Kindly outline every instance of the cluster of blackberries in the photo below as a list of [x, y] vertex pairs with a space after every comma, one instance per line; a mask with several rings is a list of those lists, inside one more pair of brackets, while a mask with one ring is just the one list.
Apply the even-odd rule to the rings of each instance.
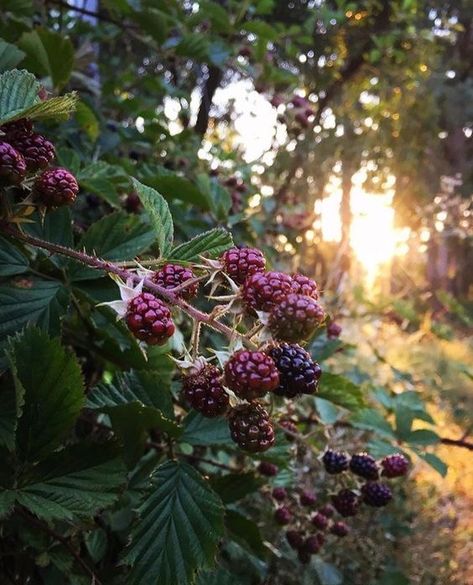
[[334, 507], [343, 517], [355, 516], [362, 502], [373, 507], [382, 507], [388, 504], [392, 498], [392, 491], [388, 485], [378, 481], [380, 477], [392, 478], [404, 476], [408, 469], [408, 460], [401, 454], [395, 454], [387, 456], [378, 463], [372, 456], [366, 453], [359, 453], [350, 457], [344, 452], [327, 450], [322, 458], [325, 469], [330, 475], [336, 475], [348, 470], [355, 475], [367, 481], [361, 485], [359, 492], [349, 489], [343, 489], [336, 494], [332, 496], [332, 503]]
[[79, 186], [74, 176], [67, 170], [63, 168], [47, 168], [55, 158], [55, 150], [53, 144], [40, 134], [34, 132], [32, 122], [26, 119], [6, 123], [0, 127], [0, 186], [18, 186], [30, 175], [34, 176], [32, 195], [38, 203], [48, 208], [57, 207], [73, 203], [79, 191]]
[[[318, 553], [326, 541], [327, 536], [333, 536], [341, 538], [347, 535], [350, 529], [345, 522], [333, 520], [335, 509], [330, 503], [319, 504], [319, 499], [313, 491], [306, 489], [287, 489], [283, 487], [274, 487], [271, 492], [271, 498], [275, 505], [273, 516], [275, 522], [280, 526], [284, 526], [286, 539], [290, 547], [296, 551], [299, 559], [303, 563], [309, 562], [312, 555]], [[279, 469], [274, 464], [262, 461], [258, 468], [259, 473], [266, 476], [276, 476]]]
[[312, 279], [300, 274], [289, 275], [285, 273], [272, 271], [265, 271], [265, 258], [260, 250], [249, 248], [233, 248], [222, 255], [222, 268], [241, 288], [241, 296], [247, 312], [254, 315], [260, 312], [268, 313], [268, 325], [274, 339], [290, 342], [296, 342], [304, 340], [311, 336], [314, 332], [325, 320], [325, 312], [318, 302], [319, 292], [317, 285]]

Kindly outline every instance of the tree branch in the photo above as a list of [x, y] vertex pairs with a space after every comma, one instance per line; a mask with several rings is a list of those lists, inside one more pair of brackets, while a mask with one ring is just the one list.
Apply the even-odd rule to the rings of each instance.
[[215, 66], [210, 65], [208, 68], [208, 75], [203, 88], [200, 106], [194, 130], [202, 137], [205, 135], [208, 127], [210, 110], [215, 92], [219, 85], [223, 77], [223, 73], [221, 69]]
[[142, 281], [145, 288], [158, 295], [171, 304], [178, 307], [195, 320], [201, 322], [230, 339], [239, 338], [247, 347], [256, 348], [255, 344], [245, 336], [217, 320], [216, 317], [202, 311], [191, 305], [178, 296], [172, 289], [166, 289], [158, 285], [151, 280], [140, 276], [111, 262], [102, 260], [96, 257], [72, 249], [25, 234], [7, 224], [0, 225], [0, 231], [26, 243], [73, 259], [92, 268], [117, 275], [125, 281], [130, 279], [135, 285]]
[[443, 444], [464, 448], [468, 450], [473, 451], [473, 443], [467, 441], [463, 439], [462, 439], [441, 438], [440, 441]]

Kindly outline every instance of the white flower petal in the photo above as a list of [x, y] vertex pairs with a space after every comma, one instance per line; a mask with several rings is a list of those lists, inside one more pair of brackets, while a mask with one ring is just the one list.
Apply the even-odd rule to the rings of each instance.
[[106, 302], [98, 304], [97, 306], [107, 306], [114, 310], [120, 318], [122, 318], [126, 315], [128, 304], [128, 302], [121, 300], [115, 300], [117, 301]]

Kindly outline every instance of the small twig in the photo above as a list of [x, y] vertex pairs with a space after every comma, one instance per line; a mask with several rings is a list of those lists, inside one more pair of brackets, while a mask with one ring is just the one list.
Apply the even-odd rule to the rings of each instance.
[[473, 443], [466, 441], [462, 439], [454, 439], [442, 437], [439, 441], [443, 444], [455, 446], [464, 448], [473, 451]]
[[64, 546], [74, 558], [84, 571], [86, 573], [92, 578], [92, 585], [103, 585], [92, 569], [84, 561], [74, 548], [68, 539], [63, 536], [34, 516], [28, 513], [21, 508], [17, 508], [19, 514], [32, 524], [33, 524], [39, 528]]

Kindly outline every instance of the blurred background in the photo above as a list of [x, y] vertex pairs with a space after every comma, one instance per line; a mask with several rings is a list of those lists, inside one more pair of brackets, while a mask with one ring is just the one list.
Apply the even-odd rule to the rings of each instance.
[[[13, 61], [40, 76], [48, 94], [77, 89], [81, 99], [76, 117], [55, 130], [59, 162], [75, 171], [85, 195], [73, 213], [80, 230], [114, 208], [139, 213], [139, 200], [129, 187], [128, 174], [156, 187], [169, 200], [182, 241], [214, 225], [230, 226], [236, 243], [262, 247], [276, 269], [301, 271], [319, 281], [333, 321], [342, 329], [332, 336], [325, 358], [332, 369], [369, 389], [372, 411], [383, 412], [387, 423], [370, 416], [359, 423], [360, 438], [371, 432], [371, 451], [384, 454], [388, 438], [420, 457], [395, 511], [383, 514], [381, 524], [366, 526], [363, 538], [353, 535], [328, 555], [345, 574], [328, 576], [324, 583], [469, 585], [472, 581], [473, 531], [473, 449], [472, 252], [473, 132], [473, 3], [469, 0], [363, 0], [68, 0], [0, 0], [0, 66], [7, 69]], [[423, 404], [394, 406], [385, 389], [394, 395], [407, 391], [420, 396]], [[266, 583], [293, 583], [295, 569], [289, 562], [280, 580]], [[406, 435], [427, 423], [430, 430], [409, 443]], [[258, 561], [245, 556], [249, 575], [258, 572]], [[328, 412], [326, 420], [336, 420], [337, 412]]]

